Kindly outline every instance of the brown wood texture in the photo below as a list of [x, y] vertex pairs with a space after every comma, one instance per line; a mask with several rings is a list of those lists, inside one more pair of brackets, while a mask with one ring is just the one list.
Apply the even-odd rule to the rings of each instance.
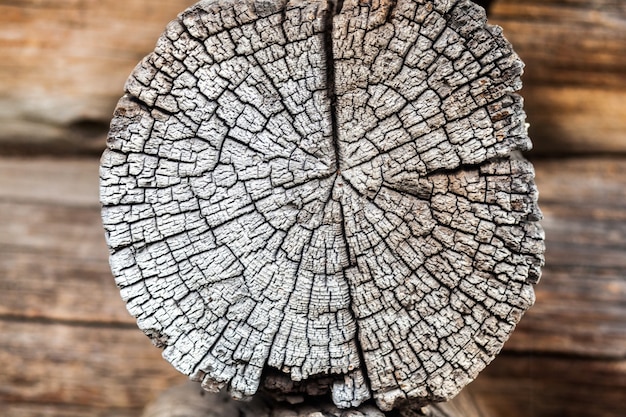
[[105, 408], [99, 409], [92, 406], [70, 406], [59, 404], [43, 404], [21, 403], [1, 403], [3, 408], [2, 410], [5, 415], [13, 417], [83, 417], [87, 416], [94, 417], [135, 417], [139, 416], [141, 412], [141, 408], [124, 408], [120, 409], [110, 408]]
[[[97, 159], [14, 159], [0, 158], [0, 367], [0, 401], [3, 417], [65, 416], [138, 416], [142, 406], [167, 387], [187, 380], [173, 370], [135, 326], [123, 306], [110, 275], [98, 211], [97, 190]], [[494, 416], [573, 417], [584, 416], [623, 417], [626, 374], [624, 347], [626, 336], [626, 267], [623, 256], [626, 251], [626, 234], [623, 226], [626, 215], [626, 160], [619, 158], [574, 158], [534, 161], [547, 240], [547, 264], [537, 291], [537, 303], [526, 315], [498, 358], [469, 387], [484, 412]]]
[[521, 322], [506, 346], [509, 350], [546, 352], [618, 359], [626, 359], [626, 164], [623, 158], [579, 158], [536, 161], [537, 182], [540, 193], [540, 206], [544, 215], [543, 225], [546, 232], [546, 264], [541, 282], [536, 288], [537, 302]]
[[97, 160], [54, 160], [0, 159], [0, 343], [0, 414], [4, 416], [137, 416], [147, 402], [168, 386], [184, 379], [161, 358], [160, 353], [137, 328], [126, 312], [110, 274], [99, 214]]
[[49, 151], [82, 151], [101, 148], [110, 117], [127, 75], [147, 51], [151, 50], [167, 22], [196, 1], [192, 0], [129, 0], [122, 2], [111, 0], [25, 0], [0, 2], [0, 112], [0, 145], [43, 147]]
[[161, 360], [156, 349], [150, 347], [141, 333], [135, 329], [76, 322], [27, 321], [12, 317], [0, 321], [0, 331], [3, 337], [0, 361], [4, 366], [1, 378], [2, 400], [8, 403], [17, 402], [48, 404], [67, 404], [100, 408], [138, 408], [154, 394], [177, 380], [177, 375], [158, 365]]
[[541, 207], [545, 217], [543, 223], [546, 233], [546, 264], [541, 282], [536, 288], [537, 300], [505, 346], [505, 350], [470, 387], [480, 400], [481, 405], [499, 416], [516, 417], [538, 416], [547, 417], [578, 416], [622, 417], [626, 409], [626, 161], [622, 158], [608, 158], [579, 158], [540, 160], [535, 162]]
[[525, 86], [522, 92], [526, 101], [525, 106], [530, 124], [530, 134], [538, 153], [622, 152], [626, 150], [626, 73], [626, 3], [621, 0], [592, 0], [588, 1], [572, 0], [495, 0], [491, 7], [490, 21], [502, 26], [505, 34], [526, 65], [523, 79]]
[[480, 377], [470, 386], [483, 408], [490, 410], [495, 416], [516, 417], [581, 417], [585, 416], [604, 417], [622, 417], [626, 408], [626, 360], [605, 360], [526, 353], [521, 355], [513, 355], [505, 352], [496, 358]]

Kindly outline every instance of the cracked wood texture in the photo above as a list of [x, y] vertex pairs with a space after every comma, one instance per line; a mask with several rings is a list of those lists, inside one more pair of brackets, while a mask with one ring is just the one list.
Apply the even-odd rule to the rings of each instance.
[[[173, 417], [177, 416], [210, 417], [384, 417], [388, 415], [382, 412], [372, 404], [367, 403], [355, 408], [347, 410], [340, 409], [330, 401], [318, 399], [314, 402], [291, 403], [287, 402], [277, 402], [263, 395], [257, 396], [250, 402], [235, 401], [228, 398], [224, 393], [216, 394], [205, 394], [197, 383], [188, 382], [185, 384], [173, 387], [164, 392], [154, 401], [146, 407], [141, 417]], [[468, 390], [464, 390], [451, 401], [435, 404], [428, 407], [413, 409], [403, 409], [397, 416], [402, 417], [488, 417], [492, 416], [479, 406], [474, 398]]]
[[487, 25], [483, 10], [469, 1], [347, 1], [337, 5], [320, 1], [216, 1], [201, 1], [170, 23], [154, 50], [134, 70], [116, 110], [101, 166], [101, 201], [112, 270], [129, 311], [174, 367], [212, 391], [226, 387], [236, 399], [251, 396], [261, 387], [280, 396], [330, 392], [337, 407], [355, 407], [372, 397], [381, 410], [446, 400], [454, 396], [492, 360], [534, 298], [532, 285], [539, 279], [544, 250], [533, 168], [518, 152], [530, 149], [519, 90], [523, 65], [497, 27]]

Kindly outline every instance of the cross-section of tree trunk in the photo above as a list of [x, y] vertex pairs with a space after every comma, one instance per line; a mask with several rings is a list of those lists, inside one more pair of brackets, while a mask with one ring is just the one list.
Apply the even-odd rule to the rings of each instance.
[[251, 397], [260, 387], [279, 396], [329, 393], [339, 408], [356, 407], [372, 397], [382, 411], [409, 403], [415, 406], [452, 398], [495, 357], [525, 310], [534, 302], [533, 288], [543, 261], [543, 240], [532, 166], [518, 155], [529, 147], [519, 90], [522, 64], [497, 27], [487, 25], [483, 10], [467, 0], [346, 1], [338, 4], [322, 1], [209, 0], [198, 3], [170, 23], [153, 52], [138, 65], [126, 84], [127, 94], [119, 101], [101, 167], [101, 198], [113, 273], [131, 314], [169, 362], [211, 391], [226, 387], [235, 398]]
[[[197, 383], [188, 382], [187, 384], [175, 386], [160, 394], [158, 398], [146, 407], [141, 417], [385, 417], [384, 413], [371, 404], [365, 404], [353, 409], [347, 410], [340, 409], [330, 401], [319, 401], [304, 403], [275, 402], [272, 398], [260, 396], [249, 402], [234, 401], [221, 394], [205, 394]], [[399, 417], [491, 417], [476, 402], [472, 395], [466, 390], [449, 402], [435, 404], [424, 408], [404, 409], [400, 412]]]

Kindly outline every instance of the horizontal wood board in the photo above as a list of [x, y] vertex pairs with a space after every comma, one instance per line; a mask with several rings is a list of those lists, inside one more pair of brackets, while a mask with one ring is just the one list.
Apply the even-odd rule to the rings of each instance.
[[626, 58], [626, 2], [619, 0], [494, 0], [490, 8], [490, 21], [502, 27], [505, 35], [525, 63], [524, 86], [522, 91], [536, 153], [546, 154], [603, 153], [626, 152]]
[[128, 0], [121, 2], [114, 0], [22, 0], [0, 2], [0, 49], [3, 58], [0, 62], [0, 144], [8, 142], [16, 146], [26, 144], [30, 147], [45, 147], [49, 152], [61, 148], [64, 152], [100, 149], [115, 104], [122, 93], [125, 79], [140, 59], [153, 48], [165, 25], [196, 0]]
[[517, 355], [506, 352], [496, 358], [474, 382], [468, 387], [479, 400], [480, 405], [491, 412], [494, 416], [511, 417], [623, 417], [626, 410], [626, 360], [603, 360], [528, 353]]

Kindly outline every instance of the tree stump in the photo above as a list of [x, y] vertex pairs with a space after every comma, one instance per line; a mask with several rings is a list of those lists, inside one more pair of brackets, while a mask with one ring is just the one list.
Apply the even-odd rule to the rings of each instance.
[[357, 407], [371, 398], [383, 412], [405, 406], [415, 407], [452, 398], [492, 360], [534, 298], [532, 285], [539, 279], [544, 250], [533, 168], [518, 152], [530, 149], [519, 90], [523, 65], [497, 27], [487, 25], [484, 10], [467, 0], [348, 0], [336, 3], [319, 0], [211, 0], [199, 2], [170, 23], [153, 51], [134, 70], [116, 110], [101, 165], [101, 201], [112, 270], [130, 313], [176, 369], [212, 392], [225, 388], [237, 399], [252, 397], [259, 389], [285, 400], [329, 393], [338, 408]]

